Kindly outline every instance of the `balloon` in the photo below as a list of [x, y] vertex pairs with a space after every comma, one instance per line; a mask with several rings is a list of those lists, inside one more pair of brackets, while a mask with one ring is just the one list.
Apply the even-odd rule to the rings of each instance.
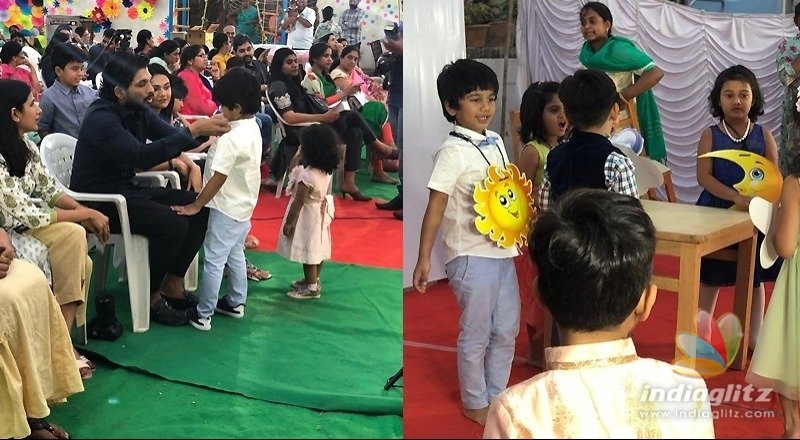
[[44, 16], [44, 12], [42, 8], [37, 6], [32, 8], [31, 9], [31, 15], [36, 18], [41, 18]]
[[[39, 36], [40, 32], [38, 28], [37, 27], [33, 27], [30, 31], [32, 36], [36, 37]], [[36, 17], [34, 17], [33, 21], [35, 26], [39, 26], [41, 25], [36, 25]]]
[[0, 9], [0, 22], [5, 22], [9, 20], [10, 16], [8, 10], [2, 9]]

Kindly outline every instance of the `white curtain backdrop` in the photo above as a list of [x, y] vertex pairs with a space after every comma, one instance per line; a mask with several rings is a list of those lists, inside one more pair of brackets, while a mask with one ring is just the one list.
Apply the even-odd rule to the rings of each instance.
[[[630, 38], [664, 71], [664, 77], [654, 89], [667, 146], [667, 164], [671, 169], [677, 197], [682, 202], [694, 203], [702, 190], [696, 182], [696, 154], [701, 132], [714, 122], [709, 109], [708, 96], [718, 73], [734, 64], [741, 64], [752, 70], [758, 79], [765, 102], [765, 114], [757, 120], [777, 138], [780, 132], [781, 106], [784, 89], [778, 78], [776, 67], [777, 47], [782, 40], [798, 32], [791, 15], [742, 14], [730, 15], [702, 11], [663, 0], [603, 0], [614, 16], [612, 33]], [[518, 83], [520, 96], [531, 82], [549, 80], [558, 81], [581, 67], [577, 57], [584, 40], [580, 32], [579, 11], [585, 1], [565, 0], [520, 0], [517, 27]]]
[[[466, 56], [464, 26], [463, 0], [406, 0], [404, 6], [404, 149], [403, 158], [404, 242], [403, 257], [404, 265], [403, 278], [404, 288], [412, 285], [412, 274], [417, 259], [421, 224], [428, 198], [427, 184], [433, 167], [432, 154], [453, 127], [443, 116], [437, 93], [436, 79], [440, 71], [447, 63]], [[443, 257], [440, 239], [438, 238], [431, 257], [430, 281], [445, 278]]]

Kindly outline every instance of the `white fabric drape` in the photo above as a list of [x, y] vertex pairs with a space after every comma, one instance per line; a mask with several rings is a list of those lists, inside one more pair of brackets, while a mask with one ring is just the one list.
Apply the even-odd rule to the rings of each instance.
[[[667, 164], [671, 169], [677, 197], [682, 202], [694, 203], [702, 190], [696, 182], [696, 154], [701, 132], [714, 122], [710, 112], [708, 96], [718, 73], [734, 64], [741, 64], [752, 70], [758, 79], [765, 103], [765, 114], [757, 120], [777, 138], [780, 131], [781, 101], [785, 90], [778, 78], [776, 66], [777, 47], [782, 40], [797, 33], [792, 15], [728, 15], [702, 11], [663, 0], [603, 0], [614, 17], [612, 33], [630, 38], [664, 71], [664, 77], [654, 90], [660, 113], [667, 149]], [[549, 80], [558, 81], [581, 67], [578, 56], [583, 40], [580, 30], [579, 11], [585, 2], [572, 0], [520, 0], [517, 24], [518, 82], [520, 96], [531, 82]]]
[[[406, 0], [404, 7], [404, 113], [403, 196], [404, 206], [403, 287], [409, 287], [412, 283], [412, 274], [417, 259], [421, 224], [426, 207], [429, 193], [427, 186], [433, 166], [433, 153], [452, 129], [452, 125], [444, 118], [437, 91], [436, 80], [443, 67], [450, 62], [465, 57], [464, 13], [462, 0]], [[429, 275], [431, 281], [445, 278], [443, 250], [440, 238], [438, 237], [431, 256], [431, 269]]]

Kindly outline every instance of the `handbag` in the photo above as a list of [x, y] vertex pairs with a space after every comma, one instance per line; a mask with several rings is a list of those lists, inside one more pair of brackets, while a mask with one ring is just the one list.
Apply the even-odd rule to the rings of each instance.
[[319, 98], [314, 95], [308, 93], [304, 93], [303, 96], [307, 110], [309, 110], [309, 113], [316, 114], [323, 114], [328, 112], [329, 108], [326, 102]]

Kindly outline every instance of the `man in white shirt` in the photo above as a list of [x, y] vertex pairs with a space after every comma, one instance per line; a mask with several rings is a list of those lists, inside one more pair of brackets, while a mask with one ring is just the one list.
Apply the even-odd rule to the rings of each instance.
[[281, 25], [281, 29], [288, 31], [287, 40], [287, 45], [294, 49], [310, 49], [313, 42], [313, 27], [316, 20], [316, 14], [314, 10], [306, 7], [308, 0], [297, 0], [295, 10], [291, 6]]

